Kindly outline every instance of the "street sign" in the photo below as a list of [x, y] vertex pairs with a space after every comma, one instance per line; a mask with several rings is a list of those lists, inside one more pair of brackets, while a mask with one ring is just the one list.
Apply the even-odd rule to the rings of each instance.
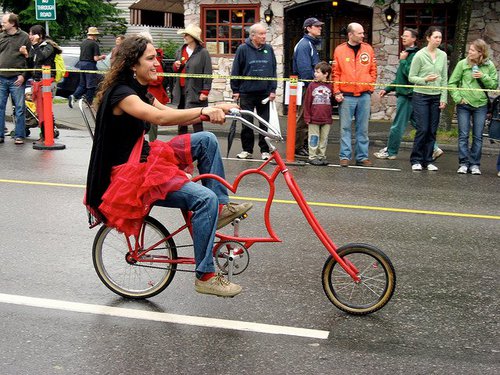
[[56, 0], [35, 0], [36, 15], [36, 19], [39, 20], [49, 21], [52, 20], [56, 20]]

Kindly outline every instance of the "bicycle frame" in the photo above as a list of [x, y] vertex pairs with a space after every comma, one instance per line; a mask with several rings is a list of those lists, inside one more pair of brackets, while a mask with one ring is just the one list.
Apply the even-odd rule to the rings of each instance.
[[[337, 247], [320, 224], [309, 206], [302, 192], [275, 146], [271, 142], [271, 140], [283, 140], [279, 129], [272, 126], [252, 111], [235, 110], [225, 118], [238, 120], [264, 136], [270, 150], [270, 158], [257, 168], [244, 170], [237, 176], [232, 184], [217, 175], [211, 174], [203, 174], [195, 177], [191, 180], [195, 182], [205, 179], [215, 179], [232, 192], [235, 193], [242, 179], [248, 175], [255, 174], [262, 176], [267, 182], [269, 186], [269, 192], [264, 212], [265, 229], [269, 232], [267, 237], [239, 237], [238, 222], [235, 226], [234, 235], [228, 235], [216, 232], [216, 236], [220, 241], [214, 245], [214, 255], [220, 244], [229, 241], [235, 241], [241, 243], [248, 249], [255, 243], [282, 242], [272, 227], [270, 220], [270, 211], [273, 199], [276, 191], [275, 182], [279, 174], [282, 174], [291, 193], [312, 229], [326, 249], [338, 263], [350, 276], [356, 282], [360, 282], [359, 272], [353, 264], [338, 256]], [[140, 249], [141, 237], [136, 241], [135, 247], [128, 239], [129, 251], [129, 258], [130, 262], [150, 262], [180, 264], [194, 264], [194, 258], [188, 257], [180, 257], [174, 260], [167, 258], [156, 257], [152, 259], [146, 255], [150, 251], [186, 229], [192, 234], [193, 229], [191, 224], [189, 212], [182, 212], [186, 223], [176, 230], [171, 235], [144, 249]], [[252, 116], [268, 127], [268, 131], [264, 130], [243, 118], [243, 114]], [[262, 170], [272, 162], [276, 162], [276, 166], [270, 174]], [[233, 276], [230, 271], [229, 278]]]

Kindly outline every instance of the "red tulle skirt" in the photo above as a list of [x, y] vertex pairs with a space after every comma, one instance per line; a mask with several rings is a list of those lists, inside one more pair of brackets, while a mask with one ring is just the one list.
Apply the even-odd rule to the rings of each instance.
[[126, 163], [113, 167], [111, 175], [111, 183], [103, 196], [99, 211], [106, 217], [106, 225], [113, 227], [129, 236], [138, 236], [144, 219], [149, 212], [154, 202], [165, 198], [169, 192], [178, 190], [184, 184], [189, 181], [186, 172], [192, 172], [192, 160], [190, 150], [190, 135], [176, 137], [167, 143], [158, 140], [150, 143], [150, 153], [145, 163], [130, 160]]

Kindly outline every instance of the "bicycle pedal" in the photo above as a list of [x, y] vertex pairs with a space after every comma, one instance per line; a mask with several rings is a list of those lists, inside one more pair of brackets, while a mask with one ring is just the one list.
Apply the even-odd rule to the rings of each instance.
[[248, 216], [247, 212], [246, 214], [245, 212], [244, 214], [234, 219], [230, 224], [234, 226], [236, 222], [246, 219]]

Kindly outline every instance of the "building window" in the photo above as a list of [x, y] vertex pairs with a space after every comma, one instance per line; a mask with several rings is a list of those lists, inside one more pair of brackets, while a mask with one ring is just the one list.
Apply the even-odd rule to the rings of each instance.
[[226, 5], [220, 5], [214, 4], [212, 5], [201, 5], [201, 15], [203, 35], [203, 39], [206, 47], [212, 56], [217, 55], [234, 55], [238, 46], [243, 43], [249, 36], [249, 29], [254, 23], [259, 22], [259, 5], [250, 4]]
[[400, 4], [400, 33], [403, 33], [405, 27], [412, 28], [418, 30], [420, 45], [422, 47], [427, 44], [424, 35], [427, 29], [431, 26], [437, 26], [443, 31], [443, 39], [441, 47], [449, 56], [453, 49], [453, 43], [455, 35], [455, 26], [457, 15], [457, 8], [455, 4]]
[[134, 9], [130, 8], [130, 25], [138, 25], [155, 26], [173, 28], [182, 28], [184, 25], [184, 14], [165, 12], [152, 11], [140, 9]]

